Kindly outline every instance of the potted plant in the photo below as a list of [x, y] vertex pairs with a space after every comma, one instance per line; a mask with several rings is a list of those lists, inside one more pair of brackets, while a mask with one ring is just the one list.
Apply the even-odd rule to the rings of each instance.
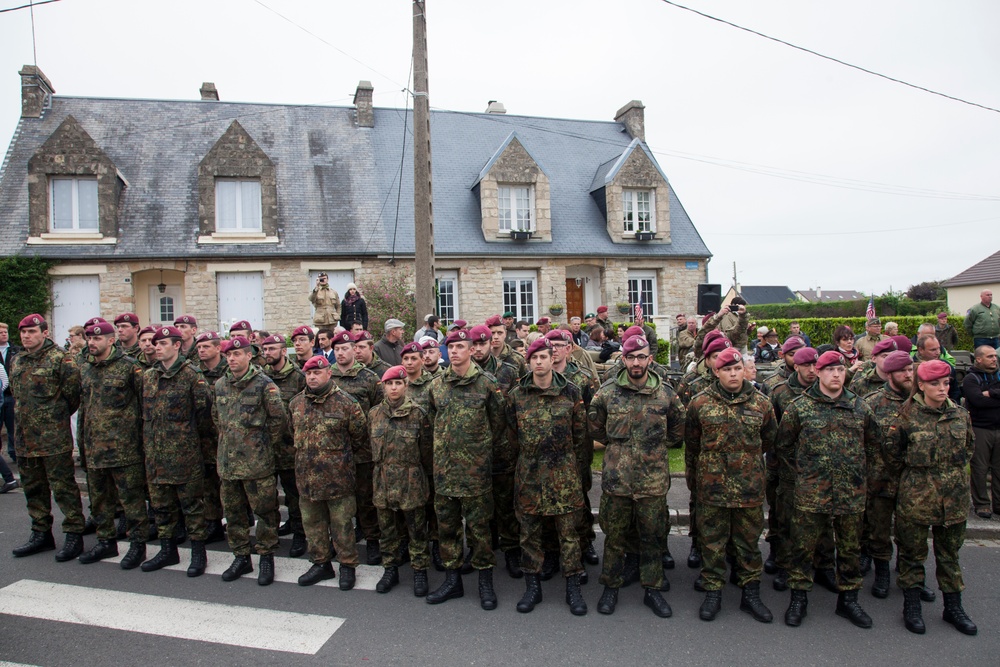
[[624, 302], [620, 302], [616, 304], [617, 311], [622, 315], [626, 315], [630, 314], [631, 310], [631, 304]]
[[562, 304], [553, 304], [549, 306], [549, 313], [553, 316], [560, 316], [564, 312], [564, 308]]
[[532, 235], [532, 232], [528, 230], [512, 230], [510, 233], [512, 239], [519, 241], [526, 241], [530, 239]]

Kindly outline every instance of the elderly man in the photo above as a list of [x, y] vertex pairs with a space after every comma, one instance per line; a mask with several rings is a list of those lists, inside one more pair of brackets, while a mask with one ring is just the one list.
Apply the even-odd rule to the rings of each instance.
[[574, 344], [586, 349], [590, 344], [589, 335], [581, 329], [582, 325], [582, 320], [579, 316], [570, 317], [569, 324], [569, 329], [573, 337]]
[[697, 318], [687, 318], [685, 324], [685, 328], [680, 329], [677, 333], [677, 359], [683, 368], [684, 363], [687, 356], [694, 348], [697, 331]]
[[885, 324], [883, 332], [887, 336], [892, 337], [898, 335], [898, 323], [889, 321]]
[[863, 361], [871, 360], [873, 348], [884, 338], [881, 334], [882, 328], [880, 318], [869, 318], [866, 323], [866, 335], [862, 337], [855, 342], [855, 347]]
[[[978, 517], [988, 519], [993, 514], [1000, 514], [1000, 376], [995, 348], [984, 345], [976, 348], [974, 365], [969, 371], [962, 384], [962, 391], [971, 417], [975, 440], [974, 450], [971, 462], [971, 486], [972, 504]], [[991, 489], [987, 489], [987, 474], [991, 479]]]
[[935, 334], [943, 349], [948, 350], [956, 349], [958, 342], [958, 335], [954, 326], [948, 323], [948, 313], [942, 312], [937, 315], [938, 324], [935, 328]]
[[374, 346], [374, 350], [383, 361], [392, 366], [401, 364], [401, 353], [403, 345], [404, 325], [399, 319], [389, 318], [384, 325], [384, 336]]
[[539, 332], [543, 335], [547, 333], [552, 330], [552, 320], [548, 317], [541, 317], [536, 321], [536, 325]]
[[985, 288], [980, 295], [981, 301], [969, 310], [964, 322], [965, 329], [973, 338], [973, 347], [977, 348], [983, 345], [989, 345], [995, 349], [1000, 348], [1000, 307], [992, 303], [993, 296], [991, 290]]

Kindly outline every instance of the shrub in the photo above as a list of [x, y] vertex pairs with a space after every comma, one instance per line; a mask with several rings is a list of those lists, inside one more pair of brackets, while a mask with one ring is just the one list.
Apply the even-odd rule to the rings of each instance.
[[[847, 325], [857, 334], [864, 332], [866, 320], [864, 317], [851, 317], [847, 318], [827, 318], [773, 319], [758, 320], [758, 325], [765, 325], [778, 331], [780, 341], [788, 336], [789, 322], [798, 320], [802, 332], [809, 336], [814, 346], [825, 344], [832, 344], [832, 334], [839, 325]], [[912, 338], [920, 325], [925, 323], [936, 324], [936, 318], [928, 316], [892, 316], [891, 320], [899, 324], [899, 334]], [[964, 329], [964, 316], [950, 316], [947, 321], [955, 327], [959, 337], [957, 350], [972, 350], [972, 338]], [[881, 317], [883, 328], [889, 317]]]
[[48, 271], [55, 263], [35, 256], [12, 255], [0, 259], [0, 321], [8, 323], [12, 342], [20, 344], [17, 325], [24, 316], [33, 313], [47, 314], [52, 308], [51, 281]]
[[369, 331], [377, 338], [383, 334], [385, 321], [394, 318], [403, 322], [405, 326], [404, 341], [411, 340], [418, 327], [414, 295], [408, 288], [408, 275], [401, 271], [389, 271], [382, 275], [358, 283], [358, 287], [366, 300], [369, 316]]
[[[751, 320], [815, 318], [848, 318], [865, 315], [868, 300], [837, 302], [794, 302], [782, 304], [748, 305], [748, 313]], [[946, 301], [915, 301], [890, 295], [875, 298], [875, 310], [883, 319], [887, 317], [934, 315], [942, 311], [947, 311]]]

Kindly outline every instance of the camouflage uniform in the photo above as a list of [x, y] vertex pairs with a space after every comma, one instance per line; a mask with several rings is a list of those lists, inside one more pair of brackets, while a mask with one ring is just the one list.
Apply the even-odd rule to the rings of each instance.
[[927, 536], [929, 527], [933, 534], [937, 581], [942, 593], [957, 593], [965, 589], [958, 555], [964, 541], [969, 503], [969, 477], [968, 468], [974, 448], [974, 434], [968, 412], [949, 399], [938, 409], [928, 407], [919, 393], [902, 405], [882, 445], [882, 451], [888, 470], [900, 474], [896, 512], [896, 533], [899, 549], [899, 574], [896, 584], [904, 590], [923, 586], [925, 579], [924, 564], [928, 554]]
[[[708, 387], [714, 381], [714, 375], [707, 365], [704, 359], [701, 359], [692, 371], [686, 374], [679, 383], [676, 392], [684, 407], [689, 404], [694, 395]], [[699, 524], [697, 517], [697, 479], [694, 467], [685, 466], [685, 481], [689, 491], [689, 536], [692, 543], [692, 547], [700, 550], [699, 537], [700, 537]]]
[[385, 372], [391, 368], [390, 364], [380, 358], [377, 353], [373, 352], [371, 362], [364, 367], [375, 373], [379, 379], [383, 376]]
[[210, 388], [192, 362], [179, 357], [168, 370], [160, 362], [145, 371], [143, 377], [143, 436], [147, 482], [161, 540], [174, 535], [182, 512], [192, 540], [204, 541], [207, 537], [204, 496], [205, 451], [209, 446], [205, 441], [212, 437], [211, 400]]
[[501, 363], [506, 363], [514, 366], [516, 370], [515, 379], [523, 377], [528, 371], [527, 363], [522, 355], [514, 351], [509, 345], [505, 343], [501, 351], [494, 357]]
[[[596, 534], [593, 527], [594, 519], [589, 494], [593, 484], [593, 474], [592, 467], [594, 455], [594, 441], [588, 434], [583, 439], [577, 454], [583, 494], [584, 507], [578, 512], [577, 531], [581, 544], [581, 548], [593, 543], [596, 538]], [[595, 380], [596, 375], [592, 374], [570, 361], [566, 365], [563, 374], [569, 382], [577, 386], [581, 391], [585, 414], [588, 409], [598, 386]], [[590, 427], [585, 422], [585, 428]]]
[[[506, 446], [503, 451], [494, 453], [492, 488], [494, 513], [493, 517], [497, 530], [499, 546], [504, 553], [518, 548], [520, 527], [515, 511], [515, 485], [514, 472], [517, 461], [516, 439], [509, 437], [505, 439]], [[501, 362], [490, 354], [479, 367], [496, 381], [504, 399], [517, 381], [519, 372], [514, 365], [505, 362]]]
[[553, 371], [551, 387], [539, 389], [530, 375], [523, 377], [508, 395], [507, 420], [510, 431], [516, 439], [518, 454], [515, 482], [516, 511], [520, 526], [521, 565], [524, 572], [534, 574], [541, 573], [544, 556], [542, 537], [543, 518], [554, 518], [560, 547], [561, 567], [566, 578], [582, 572], [582, 552], [577, 527], [579, 512], [584, 508], [579, 456], [587, 435], [587, 421], [582, 392], [562, 375]]
[[229, 545], [235, 556], [250, 555], [249, 524], [247, 517], [247, 502], [258, 518], [256, 525], [256, 552], [261, 555], [273, 554], [278, 544], [277, 532], [279, 517], [275, 475], [275, 455], [287, 428], [287, 414], [278, 387], [258, 367], [251, 364], [244, 375], [237, 379], [230, 370], [216, 382], [212, 414], [219, 435], [218, 468], [222, 484], [222, 497], [227, 526]]
[[441, 552], [446, 570], [457, 570], [462, 562], [462, 518], [465, 517], [467, 541], [472, 552], [472, 566], [477, 569], [487, 569], [495, 566], [495, 556], [491, 546], [489, 523], [493, 515], [492, 481], [498, 458], [501, 466], [513, 463], [505, 429], [505, 401], [495, 380], [472, 363], [464, 376], [457, 375], [451, 366], [432, 382], [430, 390], [430, 416], [434, 429], [433, 462], [436, 513], [438, 521]]
[[762, 391], [764, 394], [769, 396], [776, 386], [789, 379], [795, 372], [794, 367], [790, 367], [786, 364], [781, 366], [775, 374], [769, 377], [764, 381]]
[[[898, 482], [898, 475], [893, 474], [887, 469], [880, 447], [865, 452], [868, 464], [867, 479], [867, 501], [864, 521], [862, 550], [874, 559], [888, 561], [892, 558], [893, 552], [891, 539], [893, 514], [895, 510]], [[908, 398], [908, 394], [902, 395], [893, 390], [888, 382], [884, 382], [881, 388], [868, 394], [864, 399], [875, 415], [883, 434], [887, 434], [901, 407]]]
[[721, 590], [725, 584], [727, 542], [732, 541], [735, 548], [736, 569], [740, 587], [759, 580], [762, 572], [762, 559], [758, 544], [763, 525], [763, 503], [765, 499], [765, 475], [763, 454], [773, 449], [778, 424], [770, 402], [746, 380], [735, 395], [727, 391], [717, 381], [695, 396], [687, 408], [685, 428], [685, 460], [687, 467], [696, 469], [699, 531], [702, 551], [704, 586], [706, 590]]
[[404, 525], [409, 539], [409, 552], [413, 570], [426, 570], [429, 564], [429, 556], [425, 509], [429, 496], [428, 476], [432, 473], [433, 435], [427, 412], [407, 395], [396, 407], [386, 399], [369, 412], [369, 433], [373, 459], [374, 503], [378, 511], [381, 536], [382, 563], [384, 567], [397, 567], [403, 563], [399, 553], [402, 540], [398, 524]]
[[[441, 370], [437, 368], [437, 373], [431, 373], [424, 368], [417, 379], [409, 381], [407, 387], [407, 396], [426, 412], [429, 411], [430, 400], [429, 391], [432, 381]], [[428, 476], [428, 500], [425, 506], [425, 515], [427, 522], [427, 538], [432, 541], [438, 541], [438, 526], [436, 516], [434, 512], [434, 495], [433, 474], [431, 466]], [[433, 444], [431, 450], [431, 465], [433, 458]]]
[[120, 348], [123, 355], [130, 357], [137, 360], [142, 355], [138, 340], [134, 344], [126, 348], [121, 346], [120, 341], [116, 341], [116, 347]]
[[887, 382], [878, 375], [874, 362], [863, 366], [852, 378], [848, 388], [858, 396], [865, 397], [881, 388]]
[[793, 511], [791, 517], [791, 562], [788, 584], [794, 590], [811, 590], [814, 572], [813, 557], [823, 530], [832, 523], [837, 553], [838, 583], [841, 591], [858, 590], [862, 584], [859, 561], [860, 538], [865, 501], [866, 451], [879, 442], [881, 431], [871, 410], [860, 397], [845, 389], [837, 400], [826, 396], [816, 382], [788, 406], [780, 421], [776, 445], [783, 469], [794, 471]]
[[[606, 369], [600, 378], [601, 384], [611, 379], [617, 378], [620, 372], [624, 369], [624, 364], [620, 355], [610, 367]], [[662, 378], [667, 378], [667, 374], [668, 368], [654, 361], [650, 362], [649, 370], [657, 373]]]
[[81, 400], [78, 415], [78, 440], [88, 459], [87, 480], [92, 512], [97, 523], [97, 537], [104, 542], [114, 540], [116, 535], [114, 520], [116, 505], [120, 499], [127, 522], [128, 540], [133, 543], [144, 543], [147, 537], [146, 484], [142, 450], [142, 369], [134, 359], [123, 354], [119, 348], [112, 346], [108, 358], [99, 362], [91, 355], [81, 370]]
[[332, 561], [331, 538], [340, 564], [355, 568], [359, 562], [352, 521], [357, 511], [354, 461], [358, 451], [370, 450], [365, 412], [356, 400], [332, 381], [314, 391], [307, 388], [289, 402], [290, 426], [294, 437], [296, 476], [310, 561], [315, 565]]
[[[277, 476], [283, 490], [288, 514], [288, 521], [293, 533], [297, 535], [303, 535], [301, 511], [299, 505], [299, 496], [295, 475], [295, 451], [293, 439], [290, 430], [286, 428], [283, 433], [275, 452], [275, 464]], [[290, 400], [305, 388], [305, 374], [286, 359], [284, 367], [277, 372], [269, 365], [263, 367], [266, 373], [279, 388], [282, 402], [287, 411]]]
[[[212, 437], [204, 440], [205, 450], [204, 454], [205, 460], [204, 492], [205, 518], [207, 522], [215, 522], [220, 521], [224, 518], [221, 496], [221, 481], [219, 477], [217, 466], [218, 433], [213, 422], [212, 427]], [[224, 356], [220, 356], [219, 362], [213, 369], [206, 369], [203, 362], [199, 362], [199, 366], [206, 381], [213, 392], [216, 381], [223, 376], [228, 369], [228, 362]]]
[[72, 455], [73, 445], [70, 427], [70, 417], [79, 407], [81, 390], [79, 369], [73, 357], [46, 338], [39, 350], [33, 352], [23, 351], [14, 357], [9, 376], [10, 384], [14, 398], [15, 430], [14, 444], [28, 512], [32, 522], [32, 531], [46, 533], [52, 528], [51, 500], [53, 496], [64, 516], [62, 527], [64, 533], [81, 534], [84, 528], [84, 519], [80, 492], [75, 480], [75, 469]]
[[685, 409], [675, 392], [654, 372], [649, 372], [644, 387], [632, 385], [624, 368], [617, 377], [602, 384], [588, 410], [589, 426], [592, 437], [606, 446], [603, 462], [602, 493], [599, 521], [605, 536], [603, 569], [600, 578], [602, 585], [619, 589], [623, 583], [625, 545], [629, 526], [634, 516], [638, 525], [640, 553], [640, 578], [643, 587], [660, 590], [664, 579], [661, 556], [666, 547], [667, 511], [666, 496], [670, 483], [668, 450], [683, 438]]

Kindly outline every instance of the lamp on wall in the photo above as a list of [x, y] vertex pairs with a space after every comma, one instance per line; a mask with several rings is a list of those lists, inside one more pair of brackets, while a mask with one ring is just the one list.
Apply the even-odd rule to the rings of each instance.
[[578, 278], [575, 278], [575, 284], [577, 288], [581, 287], [583, 283], [583, 281], [580, 277], [576, 277]]
[[160, 270], [160, 281], [158, 285], [157, 284], [157, 288], [160, 294], [166, 293], [165, 292], [167, 286], [163, 281], [162, 273], [162, 270]]

